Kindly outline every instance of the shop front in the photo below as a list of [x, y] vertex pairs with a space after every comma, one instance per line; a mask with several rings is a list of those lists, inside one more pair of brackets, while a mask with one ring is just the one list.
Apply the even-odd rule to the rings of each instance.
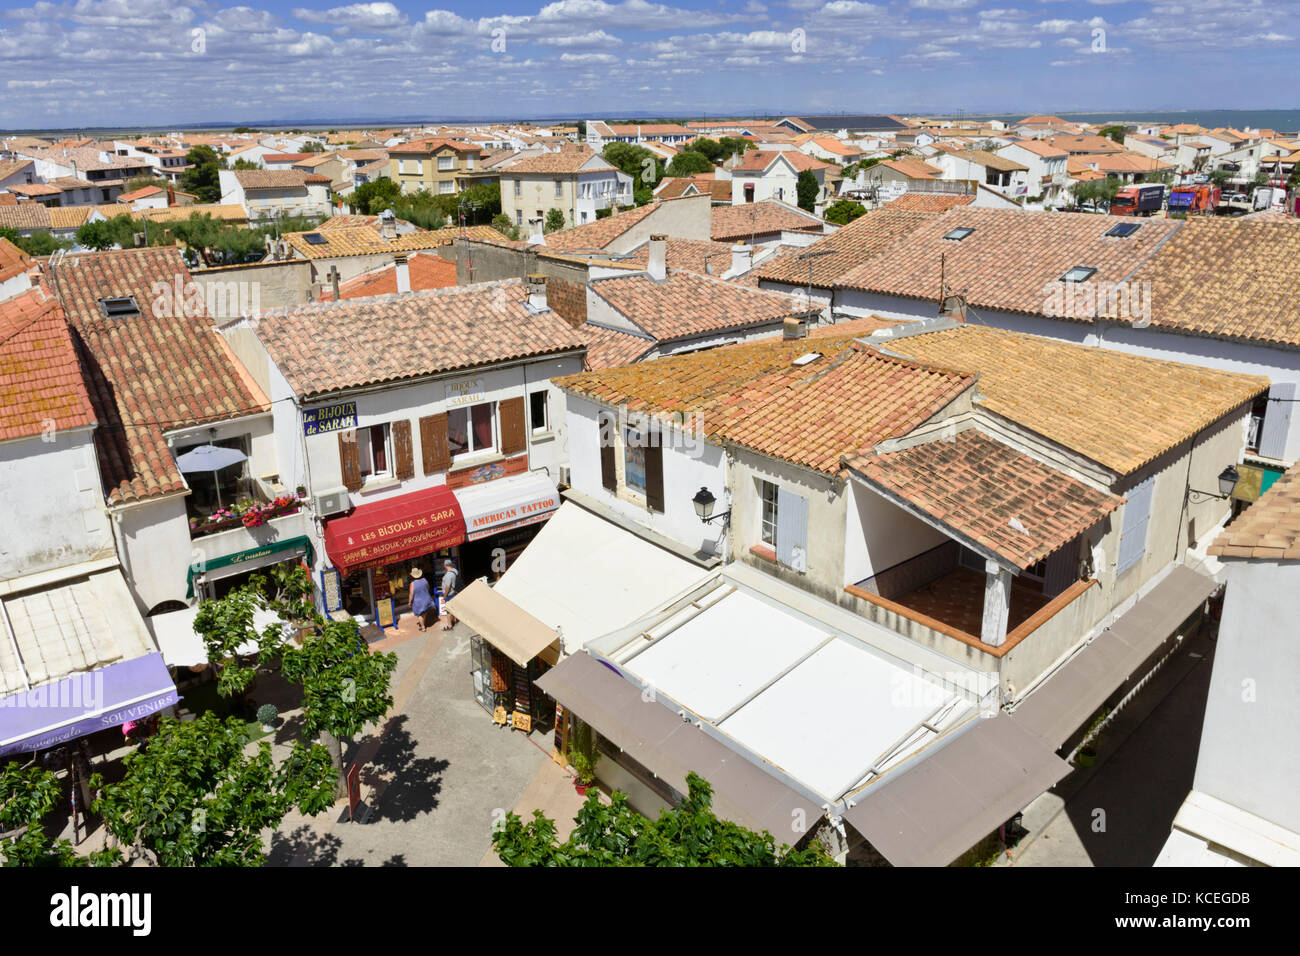
[[204, 559], [189, 568], [186, 597], [202, 600], [219, 599], [227, 595], [234, 588], [247, 584], [253, 573], [266, 573], [272, 566], [290, 563], [311, 567], [314, 551], [310, 539], [302, 535], [266, 543], [262, 546]]
[[437, 591], [442, 560], [449, 558], [458, 564], [460, 557], [459, 549], [465, 540], [465, 525], [457, 498], [444, 486], [438, 486], [356, 508], [350, 515], [328, 521], [325, 526], [325, 549], [332, 565], [322, 570], [320, 584], [326, 612], [337, 616], [341, 613], [383, 628], [395, 627], [401, 614], [409, 611], [408, 596], [412, 569], [419, 568]]
[[491, 581], [498, 580], [533, 539], [543, 525], [560, 506], [560, 497], [553, 482], [544, 472], [517, 475], [455, 489], [454, 493], [464, 516], [467, 540], [461, 547], [461, 569], [463, 581], [470, 582], [484, 576]]
[[536, 686], [536, 682], [559, 661], [561, 635], [498, 593], [481, 577], [454, 597], [448, 606], [452, 613], [471, 630], [471, 671], [475, 698], [498, 724], [508, 724], [517, 730], [550, 732], [555, 724], [555, 702]]

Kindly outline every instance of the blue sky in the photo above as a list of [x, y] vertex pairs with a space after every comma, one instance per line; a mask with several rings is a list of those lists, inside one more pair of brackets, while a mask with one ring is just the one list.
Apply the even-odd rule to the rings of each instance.
[[1190, 108], [1285, 108], [1297, 106], [1292, 82], [1298, 24], [1295, 0], [679, 0], [561, 0], [551, 3], [504, 0], [315, 4], [262, 0], [236, 6], [202, 0], [42, 0], [36, 4], [0, 6], [0, 127], [134, 125], [270, 119], [601, 115], [632, 110], [654, 115], [831, 111], [884, 112], [1016, 112]]

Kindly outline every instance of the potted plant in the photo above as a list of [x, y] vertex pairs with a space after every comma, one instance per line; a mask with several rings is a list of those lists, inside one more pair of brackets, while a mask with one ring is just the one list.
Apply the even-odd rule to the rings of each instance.
[[260, 725], [263, 733], [269, 733], [274, 731], [274, 725], [278, 712], [275, 706], [268, 703], [260, 706], [256, 712], [256, 718]]
[[575, 789], [580, 796], [585, 796], [595, 779], [595, 768], [598, 757], [595, 745], [594, 733], [590, 725], [580, 721], [576, 724], [570, 746], [569, 760], [575, 775]]
[[303, 485], [298, 485], [296, 489], [296, 494], [298, 498], [303, 499], [307, 497], [307, 488]]

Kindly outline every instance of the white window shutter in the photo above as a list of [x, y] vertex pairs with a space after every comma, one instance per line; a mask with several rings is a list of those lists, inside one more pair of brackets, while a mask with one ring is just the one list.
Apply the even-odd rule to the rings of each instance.
[[807, 498], [778, 487], [776, 547], [778, 563], [800, 571], [805, 571], [807, 567], [807, 531], [808, 503]]
[[[1297, 385], [1293, 382], [1280, 382], [1272, 385], [1269, 392], [1269, 401], [1264, 417], [1262, 429], [1258, 444], [1258, 452], [1261, 456], [1277, 459], [1285, 459], [1287, 441], [1294, 405], [1290, 400], [1296, 397]], [[1272, 399], [1283, 399], [1283, 401], [1272, 401]]]
[[1123, 524], [1119, 549], [1117, 574], [1122, 574], [1140, 560], [1146, 552], [1146, 541], [1155, 476], [1151, 476], [1140, 484], [1129, 490], [1125, 496], [1127, 500], [1124, 511]]

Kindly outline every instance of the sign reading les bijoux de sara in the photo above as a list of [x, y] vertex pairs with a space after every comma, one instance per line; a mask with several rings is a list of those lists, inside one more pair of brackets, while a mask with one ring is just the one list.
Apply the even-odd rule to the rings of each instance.
[[356, 402], [344, 402], [336, 404], [303, 410], [303, 427], [305, 436], [328, 433], [355, 427], [357, 422]]
[[448, 407], [455, 407], [479, 403], [483, 400], [485, 393], [484, 380], [480, 378], [472, 378], [446, 383], [446, 402]]

